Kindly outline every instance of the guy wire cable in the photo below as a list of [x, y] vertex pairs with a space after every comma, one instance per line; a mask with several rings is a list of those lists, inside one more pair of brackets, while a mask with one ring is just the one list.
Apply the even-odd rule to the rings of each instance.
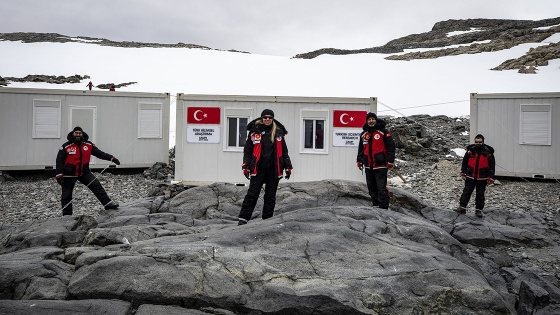
[[[403, 116], [404, 117], [409, 117], [407, 116], [395, 109], [393, 109], [393, 108], [378, 100], [378, 103]], [[424, 125], [418, 122], [417, 120], [411, 119], [414, 122], [418, 124], [435, 133], [435, 131]], [[461, 145], [456, 143], [456, 142], [451, 139], [446, 139], [450, 142], [460, 147], [461, 147]], [[510, 171], [505, 168], [497, 163], [496, 162], [496, 166], [498, 166], [503, 169], [507, 171]], [[523, 180], [527, 182], [529, 182], [528, 180], [522, 177], [518, 176], [516, 176]], [[446, 103], [440, 103], [443, 104], [448, 104]], [[436, 104], [432, 104], [429, 106], [434, 105]], [[446, 138], [444, 137], [442, 136], [442, 138]]]
[[[111, 160], [109, 164], [98, 174], [94, 174], [94, 179], [88, 183], [85, 187], [89, 188], [89, 185], [99, 177], [105, 170], [111, 166], [112, 160]], [[74, 195], [71, 200], [69, 202], [56, 212], [56, 216], [60, 216], [65, 208], [75, 199]], [[128, 148], [138, 140], [138, 138], [137, 138], [132, 141], [123, 149], [122, 149], [120, 153], [124, 153]], [[156, 119], [155, 118], [147, 124], [144, 128], [146, 128], [150, 126]], [[117, 154], [117, 156], [122, 156], [119, 154]]]
[[[439, 103], [428, 104], [422, 105], [413, 106], [401, 108], [399, 109], [411, 109], [425, 107], [437, 106], [450, 104], [457, 103], [467, 102], [471, 100], [460, 100], [458, 101], [454, 101]], [[391, 111], [393, 110], [381, 110], [383, 111], [378, 111], [378, 113], [380, 112]], [[380, 103], [382, 102], [377, 101]], [[387, 105], [382, 104], [385, 106]]]
[[[393, 108], [378, 100], [378, 103], [401, 115], [408, 118], [410, 116], [405, 115], [397, 110]], [[409, 118], [411, 120], [421, 126], [431, 131], [435, 134], [436, 134], [436, 132], [430, 128], [428, 126], [424, 125], [417, 120], [416, 120]], [[451, 141], [449, 141], [457, 146], [462, 147], [463, 145], [457, 143], [451, 139], [447, 139]], [[439, 105], [444, 104], [448, 104], [446, 103], [442, 103]], [[410, 107], [408, 108], [412, 108], [414, 107]]]

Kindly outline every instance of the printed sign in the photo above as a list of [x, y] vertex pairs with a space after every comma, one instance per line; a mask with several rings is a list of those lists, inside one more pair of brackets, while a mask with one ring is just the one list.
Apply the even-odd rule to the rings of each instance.
[[333, 146], [340, 147], [358, 147], [360, 135], [362, 131], [354, 128], [350, 129], [335, 129], [333, 132]]
[[366, 121], [367, 111], [340, 110], [333, 110], [333, 127], [341, 127], [350, 128], [348, 127], [362, 128]]
[[187, 127], [187, 142], [192, 143], [220, 143], [220, 126], [211, 126], [213, 127], [202, 125], [191, 125]]
[[192, 124], [220, 124], [220, 107], [187, 107], [187, 123]]

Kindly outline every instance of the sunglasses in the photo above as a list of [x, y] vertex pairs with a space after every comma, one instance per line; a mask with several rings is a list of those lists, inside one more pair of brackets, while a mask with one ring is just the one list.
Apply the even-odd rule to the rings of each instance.
[[264, 116], [262, 117], [263, 121], [265, 119], [273, 119], [273, 117], [271, 116]]

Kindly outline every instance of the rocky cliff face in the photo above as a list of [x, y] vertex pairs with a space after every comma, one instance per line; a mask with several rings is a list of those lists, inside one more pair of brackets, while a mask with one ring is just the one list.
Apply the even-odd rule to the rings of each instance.
[[[560, 17], [536, 21], [483, 19], [451, 20], [436, 23], [430, 32], [409, 35], [389, 42], [383, 46], [353, 50], [347, 50], [327, 48], [296, 55], [295, 58], [310, 59], [323, 54], [342, 55], [368, 53], [394, 54], [385, 58], [389, 60], [399, 60], [430, 59], [463, 54], [473, 54], [485, 52], [491, 52], [510, 48], [525, 43], [539, 43], [551, 36], [560, 32]], [[557, 42], [549, 45], [530, 50], [525, 55], [513, 60], [509, 60], [491, 70], [499, 70], [519, 69], [519, 73], [533, 73], [537, 66], [546, 66], [549, 60], [560, 58], [560, 49]], [[432, 48], [428, 51], [397, 54], [407, 49], [418, 49], [421, 48]], [[456, 35], [449, 35], [453, 32], [460, 32]]]

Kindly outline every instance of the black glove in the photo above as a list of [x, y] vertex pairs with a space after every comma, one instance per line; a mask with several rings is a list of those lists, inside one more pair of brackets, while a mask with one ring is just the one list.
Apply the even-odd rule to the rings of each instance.
[[115, 157], [113, 157], [112, 160], [112, 162], [116, 164], [116, 165], [120, 165], [120, 161]]
[[250, 180], [250, 172], [248, 167], [244, 162], [242, 165], [242, 170], [245, 177], [249, 180]]
[[58, 184], [62, 186], [63, 180], [63, 176], [59, 176], [61, 177], [56, 177], [56, 180]]
[[286, 169], [285, 173], [286, 171], [285, 179], [288, 180], [289, 180], [289, 179], [291, 175], [291, 169]]

